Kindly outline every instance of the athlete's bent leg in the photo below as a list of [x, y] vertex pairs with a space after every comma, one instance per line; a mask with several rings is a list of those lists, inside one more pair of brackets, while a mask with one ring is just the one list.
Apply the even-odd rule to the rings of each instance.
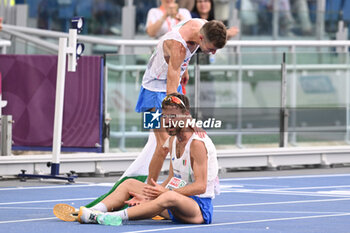
[[128, 179], [123, 182], [109, 195], [101, 202], [107, 207], [108, 211], [112, 211], [121, 209], [125, 204], [124, 202], [128, 200], [130, 197], [130, 193], [128, 192], [133, 192], [138, 194], [142, 194], [142, 191], [145, 185], [144, 183], [134, 179]]
[[192, 199], [186, 196], [177, 193], [173, 191], [169, 191], [160, 195], [159, 197], [152, 201], [136, 206], [127, 209], [128, 215], [129, 220], [134, 220], [147, 219], [163, 213], [164, 210], [170, 209], [173, 215], [179, 220], [185, 223], [200, 224], [204, 222], [201, 211], [197, 203]]

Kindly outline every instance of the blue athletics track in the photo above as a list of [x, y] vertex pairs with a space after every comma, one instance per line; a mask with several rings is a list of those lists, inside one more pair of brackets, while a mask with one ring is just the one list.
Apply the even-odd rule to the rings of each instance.
[[113, 183], [100, 183], [82, 182], [78, 179], [76, 184], [69, 185], [54, 183], [48, 185], [22, 186], [8, 187], [0, 187], [0, 232], [7, 233], [11, 232], [36, 233], [44, 232], [51, 233], [60, 233], [64, 232], [77, 233], [122, 232], [167, 232], [171, 233], [198, 232], [222, 233], [229, 232], [273, 233], [277, 232], [286, 233], [296, 232], [329, 233], [350, 233], [350, 174], [333, 174], [331, 175], [305, 175], [243, 178], [229, 178], [221, 179], [221, 194], [214, 199], [214, 214], [213, 223], [209, 225], [176, 224], [166, 220], [159, 221], [153, 220], [131, 221], [119, 226], [110, 226], [86, 224], [80, 224], [76, 222], [64, 222], [54, 217], [52, 210], [53, 206], [58, 203], [67, 203], [77, 207], [86, 204], [110, 189]]

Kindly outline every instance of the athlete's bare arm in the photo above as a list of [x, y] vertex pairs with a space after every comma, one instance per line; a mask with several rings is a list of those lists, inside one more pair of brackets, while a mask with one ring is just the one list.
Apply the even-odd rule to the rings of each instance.
[[186, 54], [186, 50], [184, 46], [179, 42], [174, 40], [166, 40], [163, 46], [165, 59], [168, 63], [167, 84], [167, 89], [166, 94], [176, 93], [178, 88], [179, 84], [181, 69], [181, 65], [183, 62], [185, 58]]
[[178, 189], [175, 189], [176, 192], [184, 195], [187, 196], [197, 195], [202, 194], [206, 192], [207, 184], [207, 161], [208, 161], [206, 148], [203, 142], [198, 140], [193, 140], [190, 147], [190, 153], [191, 163], [195, 181], [194, 182], [183, 187]]
[[164, 187], [169, 183], [171, 179], [174, 175], [173, 170], [172, 164], [170, 161], [169, 170], [169, 174], [166, 180], [165, 179], [161, 185]]

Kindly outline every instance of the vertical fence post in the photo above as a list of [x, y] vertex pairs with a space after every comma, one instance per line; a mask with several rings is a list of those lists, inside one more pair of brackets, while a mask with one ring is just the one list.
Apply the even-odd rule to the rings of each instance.
[[293, 129], [293, 130], [291, 134], [290, 142], [292, 145], [296, 145], [297, 141], [296, 125], [297, 119], [296, 121], [297, 113], [296, 115], [297, 99], [297, 80], [296, 61], [296, 57], [295, 46], [291, 46], [290, 49], [290, 55], [292, 56], [292, 60], [293, 70], [291, 82], [290, 97], [291, 100], [290, 103], [292, 109], [291, 116], [291, 125]]
[[[122, 9], [122, 38], [125, 39], [134, 39], [135, 35], [135, 30], [133, 30], [135, 27], [136, 23], [135, 18], [136, 20], [136, 8], [133, 4], [133, 0], [125, 0], [125, 4], [123, 8]], [[125, 47], [125, 51], [129, 54], [133, 54], [134, 52], [134, 48], [130, 46]]]
[[194, 66], [195, 76], [195, 82], [194, 99], [195, 113], [195, 117], [198, 118], [200, 103], [200, 69], [199, 58], [199, 54], [195, 54], [195, 62]]
[[287, 54], [283, 53], [283, 61], [281, 67], [281, 99], [280, 118], [280, 139], [279, 146], [282, 147], [287, 147], [288, 141], [288, 111], [286, 107], [286, 59], [286, 55]]
[[121, 105], [120, 124], [121, 137], [120, 141], [119, 146], [122, 151], [125, 151], [125, 120], [126, 116], [125, 109], [126, 104], [125, 103], [126, 99], [125, 96], [126, 90], [125, 92], [126, 85], [125, 87], [126, 76], [126, 72], [125, 68], [126, 64], [126, 56], [125, 45], [123, 44], [120, 49], [121, 62], [123, 67], [121, 85], [121, 97], [122, 95], [121, 101]]
[[0, 119], [2, 115], [2, 108], [6, 106], [7, 102], [6, 104], [6, 101], [3, 101], [2, 98], [2, 76], [0, 72]]
[[243, 96], [242, 89], [242, 78], [243, 74], [242, 67], [242, 55], [240, 49], [240, 47], [237, 47], [237, 57], [238, 55], [237, 61], [239, 69], [238, 71], [237, 86], [237, 130], [238, 130], [236, 138], [236, 146], [240, 148], [242, 147], [242, 102], [242, 94]]
[[4, 153], [3, 151], [6, 146], [6, 143], [4, 139], [6, 138], [6, 130], [5, 128], [7, 124], [6, 125], [6, 120], [2, 115], [2, 108], [6, 106], [7, 104], [7, 102], [2, 100], [2, 77], [0, 72], [0, 155], [5, 155], [5, 151]]
[[3, 46], [1, 49], [1, 54], [6, 54], [7, 52], [7, 46]]
[[239, 26], [238, 23], [239, 25], [238, 10], [236, 8], [237, 0], [232, 0], [230, 1], [229, 2], [229, 14], [233, 16], [231, 17], [229, 17], [228, 24], [229, 27], [235, 26]]
[[345, 63], [347, 66], [345, 78], [346, 78], [346, 88], [346, 92], [345, 96], [346, 100], [345, 99], [346, 109], [346, 127], [345, 142], [348, 144], [350, 144], [350, 69], [349, 64], [350, 66], [349, 51], [348, 53], [349, 47], [347, 46], [345, 46], [345, 52], [344, 50], [345, 59]]
[[2, 156], [7, 155], [11, 155], [12, 143], [12, 117], [11, 115], [3, 116], [2, 113], [2, 108], [6, 106], [7, 105], [7, 101], [3, 101], [2, 98], [2, 81], [1, 72], [0, 74], [0, 155]]
[[62, 132], [63, 116], [64, 94], [65, 81], [66, 65], [67, 47], [66, 49], [67, 43], [67, 38], [59, 38], [59, 50], [58, 57], [57, 74], [56, 89], [55, 106], [54, 125], [54, 129], [52, 147], [52, 151], [53, 155], [52, 156], [51, 175], [58, 175], [59, 171], [60, 157], [62, 141]]
[[[0, 74], [0, 148], [2, 148], [2, 131], [3, 133], [2, 126], [2, 109], [5, 104], [4, 102], [3, 104], [2, 97], [2, 88], [1, 84], [2, 80], [1, 73]], [[1, 1], [0, 3], [0, 8], [1, 6]], [[0, 152], [1, 154], [1, 150]]]
[[3, 156], [7, 156], [11, 155], [12, 141], [12, 117], [11, 115], [1, 116], [1, 132], [2, 136], [0, 137], [1, 143], [0, 141], [1, 149], [0, 155]]
[[110, 148], [110, 125], [111, 117], [108, 111], [108, 70], [107, 57], [105, 54], [104, 59], [104, 78], [103, 85], [104, 83], [103, 89], [104, 93], [103, 94], [103, 99], [104, 107], [103, 105], [104, 119], [104, 124], [103, 147], [103, 151], [104, 153], [108, 153]]
[[277, 40], [279, 36], [279, 1], [277, 0], [273, 0], [273, 18], [272, 22], [273, 36], [273, 40]]
[[[64, 102], [65, 86], [66, 72], [66, 68], [68, 72], [76, 72], [77, 60], [77, 29], [69, 29], [69, 35], [68, 39], [61, 37], [59, 40], [59, 47], [58, 56], [57, 71], [55, 103], [54, 126], [52, 146], [52, 153], [51, 176], [58, 176], [60, 167], [60, 158], [62, 142], [62, 132], [63, 122]], [[67, 55], [68, 57], [68, 65], [67, 62]], [[68, 41], [68, 47], [66, 46]]]
[[325, 1], [327, 0], [317, 0], [317, 4], [316, 21], [316, 26], [315, 24], [316, 32], [316, 38], [321, 41], [324, 35], [324, 26], [325, 20], [324, 22], [325, 15], [324, 17], [325, 11]]

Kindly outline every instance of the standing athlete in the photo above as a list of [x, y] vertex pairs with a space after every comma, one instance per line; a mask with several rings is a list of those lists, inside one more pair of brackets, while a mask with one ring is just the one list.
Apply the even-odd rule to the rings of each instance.
[[[215, 54], [218, 49], [224, 47], [227, 38], [225, 25], [221, 22], [216, 20], [208, 21], [201, 19], [192, 19], [187, 21], [181, 22], [169, 32], [164, 35], [160, 40], [155, 51], [151, 57], [144, 75], [140, 92], [137, 104], [135, 108], [136, 112], [157, 111], [161, 112], [161, 104], [166, 95], [172, 93], [182, 93], [182, 87], [187, 84], [189, 77], [187, 68], [190, 60], [199, 47], [205, 53], [210, 53]], [[162, 147], [169, 135], [162, 129], [154, 129], [157, 145], [150, 164], [149, 169], [148, 184], [152, 178], [156, 181], [166, 156], [169, 150]]]

